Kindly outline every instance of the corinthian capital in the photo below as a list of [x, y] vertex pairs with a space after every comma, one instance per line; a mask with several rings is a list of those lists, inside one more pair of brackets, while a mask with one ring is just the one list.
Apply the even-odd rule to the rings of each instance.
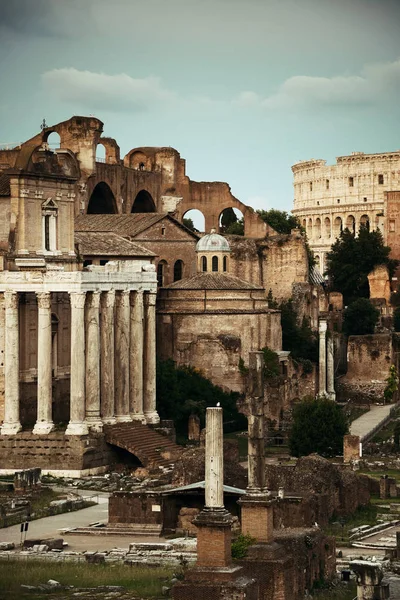
[[70, 296], [71, 308], [80, 309], [84, 309], [85, 305], [86, 296], [86, 292], [70, 292]]
[[36, 294], [38, 306], [39, 309], [43, 309], [50, 310], [51, 308], [51, 296], [50, 292], [38, 292]]
[[14, 309], [14, 310], [18, 309], [19, 301], [19, 293], [11, 290], [8, 290], [4, 292], [5, 306], [6, 309]]

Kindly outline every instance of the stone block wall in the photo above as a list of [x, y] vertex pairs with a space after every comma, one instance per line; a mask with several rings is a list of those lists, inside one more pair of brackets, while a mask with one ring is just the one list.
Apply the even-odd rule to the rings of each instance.
[[348, 463], [353, 460], [360, 460], [360, 437], [356, 435], [344, 435], [343, 446], [343, 457], [344, 463]]

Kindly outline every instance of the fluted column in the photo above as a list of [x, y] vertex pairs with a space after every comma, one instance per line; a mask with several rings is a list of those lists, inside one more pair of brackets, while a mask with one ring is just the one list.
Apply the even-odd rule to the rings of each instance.
[[87, 303], [86, 316], [86, 387], [85, 391], [86, 401], [86, 420], [90, 429], [96, 431], [102, 431], [102, 422], [100, 416], [100, 320], [99, 316], [100, 296], [100, 292], [96, 291], [89, 294]]
[[4, 372], [5, 380], [5, 401], [4, 422], [1, 428], [1, 434], [6, 435], [13, 435], [18, 433], [21, 429], [19, 413], [19, 293], [12, 291], [7, 291], [4, 293], [5, 305], [5, 354], [4, 358], [5, 368]]
[[127, 422], [131, 421], [129, 402], [129, 354], [130, 332], [129, 328], [130, 322], [130, 291], [123, 291], [118, 293], [116, 300], [115, 339], [115, 416], [117, 422]]
[[327, 392], [330, 399], [335, 400], [336, 397], [334, 383], [334, 343], [332, 333], [329, 333], [327, 339]]
[[156, 408], [156, 314], [155, 310], [156, 300], [156, 293], [145, 293], [144, 300], [145, 311], [144, 328], [144, 367], [143, 371], [144, 375], [144, 414], [147, 423], [159, 423], [159, 417]]
[[37, 420], [33, 430], [33, 434], [48, 434], [55, 428], [52, 419], [52, 331], [51, 308], [51, 296], [50, 292], [37, 293], [38, 313], [38, 352], [37, 356], [38, 360], [37, 399]]
[[130, 414], [132, 419], [143, 422], [145, 421], [143, 405], [143, 309], [143, 292], [139, 291], [137, 292], [132, 292], [130, 300], [131, 307], [130, 314], [130, 375], [129, 380], [130, 386]]
[[326, 395], [326, 341], [327, 321], [324, 319], [320, 319], [319, 322], [319, 395]]
[[70, 292], [71, 314], [71, 362], [70, 385], [70, 420], [66, 432], [67, 435], [86, 435], [88, 432], [88, 427], [85, 421], [85, 306], [86, 292]]
[[101, 372], [100, 376], [101, 382], [101, 415], [103, 423], [108, 424], [116, 423], [114, 411], [114, 318], [115, 290], [111, 290], [101, 295], [101, 316], [100, 320], [101, 324], [101, 353], [100, 357], [101, 365]]

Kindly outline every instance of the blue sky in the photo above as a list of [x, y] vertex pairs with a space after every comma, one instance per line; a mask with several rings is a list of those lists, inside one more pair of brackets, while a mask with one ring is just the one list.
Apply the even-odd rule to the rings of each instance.
[[43, 117], [49, 125], [78, 114], [98, 116], [104, 123], [104, 134], [116, 138], [123, 155], [137, 145], [162, 145], [175, 147], [187, 161], [187, 174], [197, 181], [228, 181], [235, 196], [257, 208], [291, 209], [293, 197], [291, 165], [298, 160], [323, 157], [332, 163], [337, 156], [355, 151], [375, 152], [400, 149], [400, 0], [4, 0], [0, 0], [0, 143], [20, 142], [38, 132]]

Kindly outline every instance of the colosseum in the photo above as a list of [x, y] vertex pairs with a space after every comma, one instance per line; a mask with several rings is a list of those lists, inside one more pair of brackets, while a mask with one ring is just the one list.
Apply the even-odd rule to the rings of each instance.
[[388, 244], [390, 235], [386, 226], [388, 193], [400, 189], [400, 150], [392, 152], [366, 154], [362, 152], [354, 152], [350, 155], [338, 157], [335, 165], [327, 165], [325, 160], [315, 159], [299, 162], [292, 166], [294, 177], [294, 203], [293, 214], [297, 216], [305, 229], [321, 272], [326, 269], [326, 254], [343, 229], [347, 228], [356, 234], [361, 224], [373, 229], [379, 228]]

